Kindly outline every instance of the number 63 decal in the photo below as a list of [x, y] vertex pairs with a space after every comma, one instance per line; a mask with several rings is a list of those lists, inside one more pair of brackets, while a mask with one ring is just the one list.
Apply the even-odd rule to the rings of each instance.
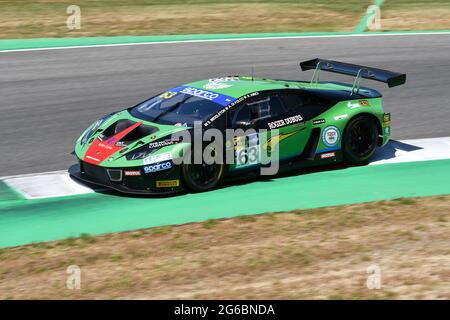
[[236, 167], [243, 167], [252, 165], [260, 163], [260, 149], [259, 138], [258, 133], [254, 133], [243, 137], [238, 137], [235, 143], [235, 157]]

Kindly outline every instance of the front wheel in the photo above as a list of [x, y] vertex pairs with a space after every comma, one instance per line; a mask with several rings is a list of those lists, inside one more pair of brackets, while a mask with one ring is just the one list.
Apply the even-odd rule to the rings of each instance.
[[374, 153], [377, 146], [378, 134], [377, 124], [373, 118], [366, 116], [360, 116], [353, 119], [348, 123], [343, 136], [343, 153], [345, 159], [352, 163], [359, 164], [364, 164], [371, 158]]
[[189, 190], [195, 192], [199, 192], [208, 191], [216, 187], [221, 181], [224, 175], [224, 164], [182, 164], [182, 174], [183, 180]]

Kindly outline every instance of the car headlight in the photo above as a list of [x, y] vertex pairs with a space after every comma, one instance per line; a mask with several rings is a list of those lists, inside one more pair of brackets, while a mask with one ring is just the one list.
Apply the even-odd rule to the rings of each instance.
[[137, 160], [146, 158], [147, 156], [156, 151], [160, 149], [161, 148], [157, 148], [149, 149], [148, 145], [145, 145], [127, 154], [126, 157], [127, 160]]
[[154, 141], [136, 149], [132, 151], [126, 155], [127, 160], [136, 160], [143, 159], [150, 155], [152, 153], [162, 148], [163, 147], [175, 144], [181, 142], [182, 140], [181, 138], [177, 139], [164, 138], [160, 140]]

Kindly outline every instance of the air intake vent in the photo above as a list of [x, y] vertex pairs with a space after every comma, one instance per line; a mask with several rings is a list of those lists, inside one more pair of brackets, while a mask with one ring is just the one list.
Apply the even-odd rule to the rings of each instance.
[[321, 132], [320, 128], [316, 128], [312, 129], [310, 137], [306, 145], [302, 154], [305, 160], [310, 160], [310, 161], [314, 160], [315, 156], [315, 152], [316, 152], [320, 137], [320, 132]]
[[109, 177], [111, 181], [118, 182], [122, 181], [122, 170], [107, 169], [107, 172]]
[[[159, 130], [156, 126], [146, 125], [143, 124], [133, 130], [123, 137], [120, 142], [124, 145], [128, 145], [130, 143], [150, 135], [158, 131]], [[102, 139], [106, 140], [110, 137], [119, 133], [135, 124], [137, 122], [130, 120], [122, 119], [109, 126], [102, 134], [105, 137]]]

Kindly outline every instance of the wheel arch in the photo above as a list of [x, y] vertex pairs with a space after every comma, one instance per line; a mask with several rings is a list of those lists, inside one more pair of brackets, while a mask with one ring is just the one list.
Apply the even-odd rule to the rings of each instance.
[[348, 120], [344, 128], [343, 133], [345, 132], [347, 128], [349, 123], [354, 119], [361, 116], [366, 116], [373, 119], [375, 121], [377, 128], [378, 134], [378, 138], [377, 145], [382, 147], [383, 139], [380, 135], [382, 136], [383, 135], [383, 131], [381, 122], [380, 121], [374, 114], [366, 112], [362, 112], [354, 115], [349, 119]]

